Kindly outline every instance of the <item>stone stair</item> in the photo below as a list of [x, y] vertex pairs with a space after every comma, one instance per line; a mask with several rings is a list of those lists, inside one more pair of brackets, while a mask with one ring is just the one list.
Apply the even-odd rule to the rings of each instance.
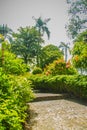
[[64, 99], [69, 97], [69, 95], [67, 94], [61, 94], [47, 93], [37, 93], [39, 92], [35, 93], [35, 97], [34, 102], [42, 101], [53, 100]]

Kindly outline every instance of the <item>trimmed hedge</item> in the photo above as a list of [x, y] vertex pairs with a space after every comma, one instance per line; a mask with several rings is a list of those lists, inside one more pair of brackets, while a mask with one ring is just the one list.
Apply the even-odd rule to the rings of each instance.
[[31, 80], [33, 85], [33, 88], [36, 89], [40, 90], [42, 92], [46, 92], [61, 93], [67, 92], [71, 95], [72, 94], [77, 97], [82, 98], [87, 98], [87, 76], [79, 75], [68, 75], [70, 76], [66, 75], [51, 76], [39, 75], [35, 75], [37, 76], [31, 75], [33, 76], [29, 77], [29, 80]]

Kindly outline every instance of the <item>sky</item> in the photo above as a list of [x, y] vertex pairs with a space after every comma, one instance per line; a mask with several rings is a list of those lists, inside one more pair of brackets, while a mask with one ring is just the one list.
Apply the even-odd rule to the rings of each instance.
[[45, 33], [44, 39], [47, 45], [49, 42], [50, 44], [59, 45], [61, 41], [62, 42], [69, 43], [69, 40], [66, 34], [65, 24], [67, 24], [68, 20], [68, 15], [67, 11], [68, 9], [67, 5], [66, 0], [0, 0], [0, 24], [7, 24], [8, 26], [9, 27], [15, 31], [21, 26], [23, 27], [30, 26], [34, 26], [35, 24], [35, 19], [34, 21], [32, 17], [35, 16], [33, 17], [37, 18], [41, 16], [43, 19], [50, 18], [52, 19], [47, 23], [47, 25], [51, 33], [50, 35], [50, 39], [48, 40]]

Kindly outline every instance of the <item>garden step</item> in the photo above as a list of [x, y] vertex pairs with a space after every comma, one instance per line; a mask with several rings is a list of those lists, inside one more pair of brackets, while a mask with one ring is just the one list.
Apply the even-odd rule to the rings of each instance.
[[37, 89], [33, 90], [34, 93], [40, 93], [40, 90], [35, 90]]
[[35, 97], [34, 101], [40, 101], [53, 100], [64, 99], [69, 97], [69, 95], [67, 94], [60, 94], [46, 93], [35, 93]]

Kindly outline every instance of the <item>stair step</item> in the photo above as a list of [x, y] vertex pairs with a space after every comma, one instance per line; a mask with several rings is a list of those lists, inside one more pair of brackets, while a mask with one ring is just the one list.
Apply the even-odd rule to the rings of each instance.
[[67, 94], [58, 94], [44, 93], [35, 93], [35, 94], [36, 99], [35, 97], [34, 102], [37, 101], [42, 101], [53, 100], [64, 99], [69, 97], [69, 95]]

